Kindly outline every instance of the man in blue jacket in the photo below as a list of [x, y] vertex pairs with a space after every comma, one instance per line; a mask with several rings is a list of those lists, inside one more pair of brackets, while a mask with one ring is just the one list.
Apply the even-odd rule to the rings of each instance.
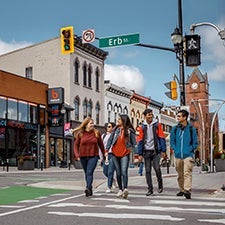
[[171, 131], [170, 138], [170, 144], [171, 148], [174, 152], [175, 156], [175, 168], [178, 174], [178, 178], [177, 178], [180, 191], [180, 192], [177, 193], [177, 196], [181, 196], [185, 195], [186, 199], [191, 199], [192, 179], [192, 173], [194, 165], [194, 157], [195, 149], [196, 149], [198, 145], [198, 141], [196, 129], [190, 124], [187, 121], [189, 114], [186, 110], [180, 110], [177, 115], [177, 117], [178, 125], [174, 126]]

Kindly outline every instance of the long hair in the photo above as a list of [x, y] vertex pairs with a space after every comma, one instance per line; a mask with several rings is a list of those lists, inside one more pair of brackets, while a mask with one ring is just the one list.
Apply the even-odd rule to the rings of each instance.
[[[74, 137], [82, 137], [85, 130], [87, 126], [90, 121], [95, 121], [90, 117], [86, 117], [82, 122], [77, 128], [73, 129]], [[99, 132], [98, 130], [94, 128], [93, 131], [94, 132], [96, 137], [98, 138], [99, 136]]]
[[122, 122], [122, 124], [124, 131], [125, 138], [129, 138], [129, 134], [128, 130], [130, 129], [133, 130], [134, 133], [135, 131], [128, 115], [124, 114], [120, 114], [119, 117], [121, 118]]

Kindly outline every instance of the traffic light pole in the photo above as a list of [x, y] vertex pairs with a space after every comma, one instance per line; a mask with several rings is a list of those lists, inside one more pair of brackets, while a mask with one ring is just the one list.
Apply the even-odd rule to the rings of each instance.
[[[186, 102], [185, 93], [185, 82], [184, 63], [184, 55], [183, 40], [180, 42], [182, 43], [176, 44], [175, 48], [169, 48], [160, 46], [156, 46], [147, 44], [144, 44], [140, 43], [135, 45], [138, 46], [157, 49], [164, 50], [174, 52], [176, 53], [176, 56], [179, 61], [179, 79], [180, 97], [180, 106], [184, 106]], [[178, 0], [178, 21], [179, 25], [178, 29], [182, 37], [183, 37], [183, 33], [182, 16], [182, 9], [181, 0]]]
[[[179, 50], [178, 55], [179, 65], [180, 83], [180, 106], [184, 106], [186, 102], [185, 93], [185, 82], [184, 65], [184, 55], [183, 40], [179, 45]], [[182, 7], [181, 0], [178, 0], [178, 20], [179, 28], [178, 28], [182, 37], [183, 37], [182, 13]]]

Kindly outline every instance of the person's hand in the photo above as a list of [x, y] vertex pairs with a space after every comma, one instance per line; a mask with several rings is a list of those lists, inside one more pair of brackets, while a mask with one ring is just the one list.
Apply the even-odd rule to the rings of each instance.
[[143, 156], [140, 155], [139, 157], [139, 161], [140, 163], [143, 159]]
[[162, 158], [165, 159], [167, 159], [167, 155], [166, 152], [163, 152], [162, 154]]

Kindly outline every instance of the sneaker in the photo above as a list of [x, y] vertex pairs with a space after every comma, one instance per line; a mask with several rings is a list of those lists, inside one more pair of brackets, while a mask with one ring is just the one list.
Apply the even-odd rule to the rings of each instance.
[[120, 189], [118, 193], [117, 192], [117, 197], [122, 197], [123, 193], [122, 189], [121, 191]]
[[146, 196], [154, 195], [153, 194], [153, 190], [148, 190], [148, 193], [147, 191]]
[[191, 199], [191, 193], [189, 191], [185, 191], [184, 194], [184, 195], [186, 198], [187, 199]]
[[129, 193], [127, 189], [124, 189], [123, 194], [122, 192], [122, 197], [125, 199], [127, 199], [127, 197]]
[[106, 193], [111, 193], [112, 192], [111, 188], [107, 188], [106, 191]]
[[185, 194], [183, 193], [185, 192], [181, 191], [177, 193], [176, 196], [183, 196]]
[[84, 192], [86, 196], [87, 197], [92, 196], [93, 192], [92, 194], [92, 190], [88, 189], [87, 187]]
[[163, 188], [161, 187], [158, 188], [158, 193], [162, 193], [163, 192]]

